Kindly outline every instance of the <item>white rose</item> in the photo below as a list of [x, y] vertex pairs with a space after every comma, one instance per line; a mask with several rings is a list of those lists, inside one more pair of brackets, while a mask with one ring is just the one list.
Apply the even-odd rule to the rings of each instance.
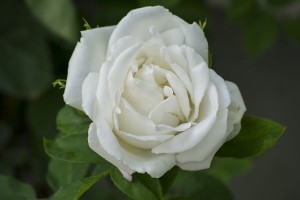
[[211, 69], [208, 68], [208, 45], [202, 29], [195, 23], [189, 24], [178, 17], [173, 15], [165, 8], [159, 6], [141, 8], [132, 11], [115, 26], [94, 29], [82, 31], [82, 38], [76, 47], [70, 60], [66, 87], [64, 97], [66, 103], [85, 112], [93, 121], [89, 128], [88, 137], [89, 145], [94, 151], [117, 167], [128, 180], [133, 172], [147, 173], [156, 178], [160, 177], [166, 172], [176, 165], [185, 170], [199, 170], [208, 168], [214, 155], [224, 142], [233, 137], [239, 132], [241, 119], [246, 109], [239, 90], [235, 84], [225, 81]]

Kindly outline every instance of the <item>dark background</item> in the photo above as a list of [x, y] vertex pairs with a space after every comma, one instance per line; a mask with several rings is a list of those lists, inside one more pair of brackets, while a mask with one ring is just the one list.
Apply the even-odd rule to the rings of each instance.
[[22, 181], [33, 185], [39, 197], [44, 197], [50, 194], [45, 178], [48, 158], [43, 150], [42, 137], [54, 138], [57, 132], [55, 126], [55, 117], [58, 110], [63, 106], [62, 95], [63, 91], [52, 87], [51, 83], [59, 78], [65, 79], [70, 56], [80, 36], [79, 30], [84, 30], [82, 17], [86, 19], [92, 27], [111, 25], [115, 24], [132, 9], [146, 5], [163, 5], [171, 10], [175, 14], [190, 22], [207, 19], [207, 26], [205, 31], [213, 57], [213, 68], [225, 79], [237, 83], [241, 90], [248, 110], [246, 113], [273, 119], [288, 127], [286, 131], [274, 148], [256, 160], [251, 170], [246, 174], [233, 178], [230, 185], [237, 200], [261, 200], [270, 199], [274, 200], [299, 199], [300, 162], [299, 157], [300, 148], [298, 131], [299, 121], [297, 115], [300, 111], [299, 59], [300, 55], [300, 2], [296, 0], [226, 0], [201, 1], [185, 0], [115, 1], [93, 0], [1, 0], [0, 13], [0, 155], [0, 174], [10, 175]]

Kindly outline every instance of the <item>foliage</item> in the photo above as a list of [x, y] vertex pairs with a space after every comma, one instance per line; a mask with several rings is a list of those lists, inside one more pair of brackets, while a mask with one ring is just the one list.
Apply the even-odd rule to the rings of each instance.
[[[167, 0], [131, 1], [113, 1], [29, 0], [24, 1], [10, 0], [3, 0], [0, 9], [1, 13], [0, 22], [1, 27], [0, 48], [1, 65], [0, 70], [0, 103], [1, 107], [0, 124], [0, 170], [1, 174], [0, 179], [1, 190], [0, 199], [33, 199], [38, 198], [67, 199], [77, 199], [86, 192], [90, 199], [98, 197], [102, 194], [107, 193], [107, 197], [112, 197], [116, 199], [123, 199], [124, 193], [134, 199], [140, 199], [146, 197], [150, 199], [190, 199], [196, 196], [205, 199], [233, 199], [232, 195], [226, 186], [231, 177], [249, 170], [252, 161], [246, 158], [259, 156], [274, 145], [284, 129], [281, 125], [266, 119], [248, 116], [243, 119], [243, 128], [240, 135], [227, 143], [219, 150], [218, 155], [214, 160], [210, 169], [195, 173], [182, 171], [175, 167], [158, 180], [145, 175], [134, 174], [132, 184], [126, 181], [117, 170], [89, 149], [86, 138], [90, 119], [83, 114], [72, 108], [63, 105], [62, 94], [63, 90], [54, 89], [50, 83], [59, 78], [66, 79], [68, 61], [76, 43], [79, 39], [79, 29], [84, 30], [82, 17], [89, 21], [92, 27], [116, 24], [129, 10], [140, 6], [160, 4], [166, 6], [173, 12], [189, 21], [195, 21], [208, 19], [205, 29], [209, 37], [212, 22], [209, 17], [211, 5], [207, 3], [195, 1]], [[278, 12], [293, 1], [269, 0], [265, 6], [260, 5], [257, 1], [247, 0], [243, 1], [235, 0], [230, 0], [228, 5], [224, 9], [228, 22], [236, 24], [241, 28], [241, 40], [246, 53], [251, 57], [256, 58], [260, 56], [271, 48], [277, 37], [279, 29], [283, 27], [287, 34], [296, 42], [300, 43], [300, 33], [299, 14], [280, 18]], [[106, 190], [92, 190], [94, 185], [101, 184]], [[117, 185], [121, 192], [111, 189], [113, 184]], [[45, 146], [46, 152], [43, 148], [43, 137]], [[90, 27], [85, 20], [85, 27]], [[55, 121], [55, 115], [59, 112]]]

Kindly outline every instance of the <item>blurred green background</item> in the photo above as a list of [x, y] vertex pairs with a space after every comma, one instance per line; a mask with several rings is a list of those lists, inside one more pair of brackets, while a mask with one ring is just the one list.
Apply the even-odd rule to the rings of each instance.
[[266, 200], [300, 199], [299, 187], [300, 171], [299, 119], [300, 87], [299, 79], [300, 69], [300, 1], [296, 0], [197, 0], [138, 0], [132, 1], [114, 0], [1, 0], [0, 15], [0, 163], [0, 174], [10, 175], [26, 183], [32, 184], [40, 198], [49, 196], [52, 192], [46, 182], [45, 176], [48, 163], [48, 158], [43, 149], [42, 137], [54, 138], [57, 133], [55, 125], [55, 119], [57, 112], [64, 104], [62, 98], [63, 90], [55, 89], [50, 84], [58, 78], [66, 78], [68, 61], [84, 27], [83, 18], [87, 20], [92, 27], [114, 25], [132, 9], [148, 5], [163, 5], [175, 14], [189, 22], [207, 19], [207, 26], [205, 30], [213, 57], [213, 67], [224, 79], [232, 81], [238, 84], [241, 90], [248, 109], [249, 114], [270, 118], [285, 125], [288, 129], [275, 147], [256, 161], [252, 169], [248, 174], [234, 178], [230, 184], [236, 199], [249, 200]]

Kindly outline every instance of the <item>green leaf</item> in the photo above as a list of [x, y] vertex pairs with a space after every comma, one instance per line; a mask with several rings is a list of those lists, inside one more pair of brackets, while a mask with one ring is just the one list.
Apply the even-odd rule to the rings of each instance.
[[21, 182], [11, 177], [0, 175], [0, 187], [1, 185], [0, 199], [6, 200], [4, 199], [15, 200], [20, 200], [18, 199], [27, 200], [31, 200], [36, 199], [36, 196], [34, 191], [31, 186]]
[[222, 157], [247, 158], [254, 157], [258, 156], [263, 153], [269, 149], [274, 145], [285, 129], [286, 128], [279, 124], [268, 119], [265, 119], [252, 116], [244, 116], [242, 120], [242, 128], [239, 134], [233, 139], [225, 143], [219, 150], [216, 155]]
[[85, 192], [101, 178], [105, 176], [110, 172], [107, 171], [97, 176], [92, 176], [79, 181], [77, 181], [63, 187], [54, 194], [50, 199], [51, 200], [76, 200], [80, 198]]
[[252, 165], [252, 161], [248, 159], [246, 159], [224, 158], [214, 157], [210, 167], [206, 172], [211, 175], [220, 180], [226, 183], [228, 183], [233, 176], [242, 174], [246, 172], [250, 169]]
[[63, 186], [70, 184], [81, 179], [86, 175], [89, 165], [90, 164], [80, 163], [73, 163], [59, 160], [55, 159], [51, 159], [48, 166], [48, 171], [46, 176], [47, 178], [48, 183], [54, 191], [55, 191], [62, 187]]
[[91, 120], [86, 116], [80, 113], [79, 112], [79, 111], [69, 106], [64, 106], [59, 112], [56, 119], [57, 127], [62, 133], [69, 134], [83, 134], [83, 133], [87, 134], [89, 126], [91, 122]]
[[0, 91], [16, 96], [24, 98], [34, 98], [38, 96], [48, 88], [52, 78], [52, 67], [47, 44], [45, 39], [45, 35], [42, 31], [42, 28], [36, 24], [30, 15], [23, 6], [22, 2], [7, 0], [1, 1], [0, 11], [1, 15], [0, 20], [1, 27], [0, 48], [0, 58], [1, 62], [0, 73]]
[[74, 43], [78, 40], [79, 36], [79, 32], [78, 21], [76, 15], [76, 11], [72, 1], [68, 0], [26, 0], [27, 5], [35, 17], [47, 28], [54, 33], [66, 40], [70, 42]]
[[44, 140], [44, 146], [47, 153], [50, 157], [61, 160], [66, 161], [72, 162], [89, 163], [101, 163], [105, 162], [102, 157], [101, 157], [93, 151], [92, 150], [88, 145], [87, 136], [87, 134], [77, 134], [73, 135], [64, 135], [60, 137], [53, 141], [45, 139]]
[[120, 190], [131, 198], [135, 200], [141, 200], [139, 199], [148, 200], [155, 200], [162, 199], [160, 184], [158, 179], [151, 178], [148, 174], [133, 174], [133, 178], [131, 182], [125, 179], [118, 169], [117, 168], [113, 168], [110, 174], [111, 178], [114, 183], [119, 189]]
[[176, 178], [179, 168], [175, 166], [176, 167], [174, 167], [166, 173], [160, 178], [159, 179], [160, 184], [162, 189], [162, 195], [165, 196], [173, 184]]
[[92, 172], [92, 175], [97, 175], [101, 174], [105, 171], [107, 171], [111, 169], [112, 168], [112, 164], [108, 162], [104, 162], [106, 163], [97, 164], [94, 168]]
[[179, 170], [178, 176], [172, 188], [172, 193], [176, 198], [173, 199], [183, 199], [190, 200], [188, 199], [219, 200], [232, 200], [234, 199], [232, 194], [228, 187], [224, 183], [218, 179], [206, 173], [202, 172], [192, 172]]

